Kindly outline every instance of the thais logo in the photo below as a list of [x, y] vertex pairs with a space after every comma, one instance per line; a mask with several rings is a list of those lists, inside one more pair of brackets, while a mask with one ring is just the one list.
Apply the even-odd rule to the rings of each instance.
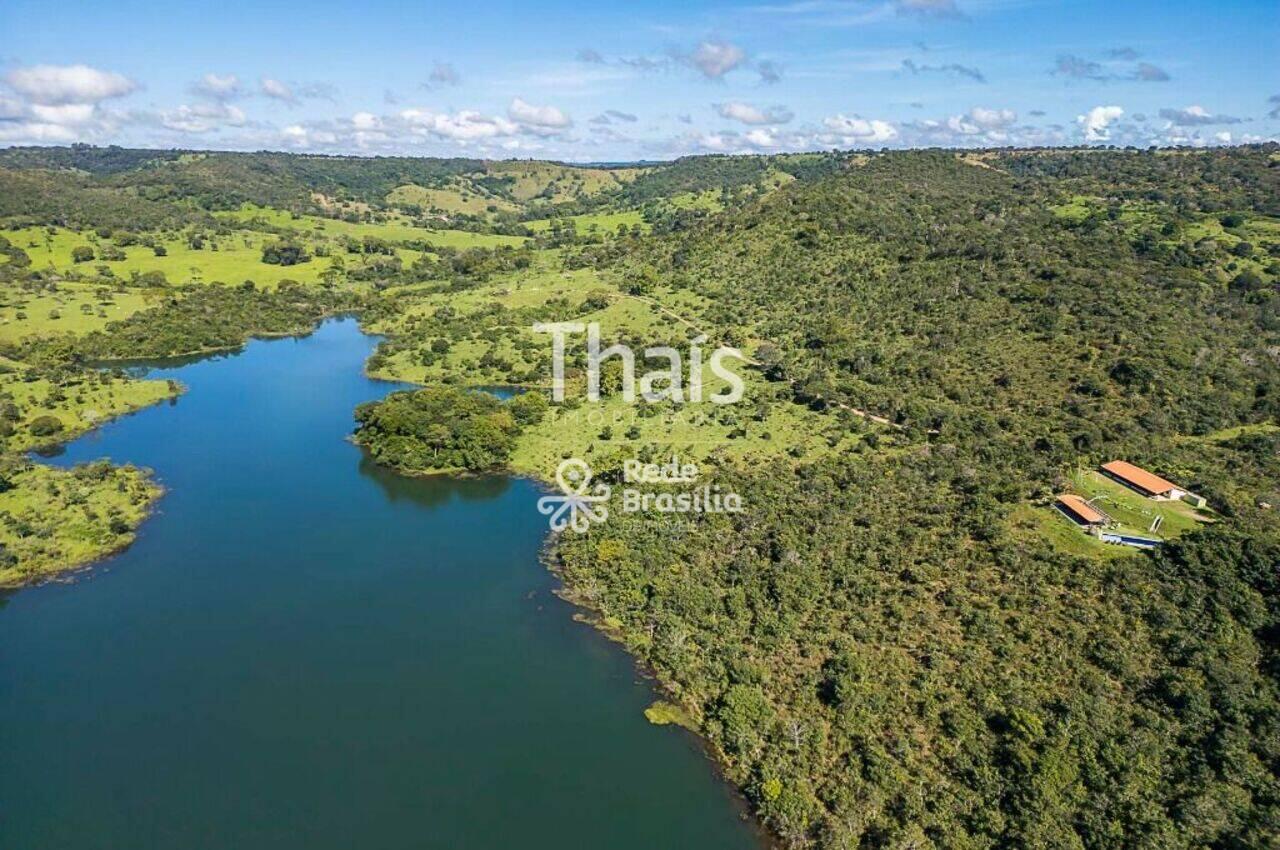
[[[639, 395], [645, 402], [654, 403], [666, 400], [679, 404], [708, 401], [718, 405], [734, 404], [742, 399], [745, 389], [743, 378], [731, 369], [726, 361], [732, 359], [746, 361], [746, 357], [736, 348], [724, 346], [716, 348], [705, 362], [715, 378], [724, 383], [724, 388], [708, 395], [704, 393], [702, 368], [704, 355], [702, 344], [708, 340], [704, 335], [691, 341], [688, 351], [684, 353], [670, 346], [654, 346], [643, 349], [644, 360], [665, 360], [667, 367], [646, 373], [638, 379]], [[622, 399], [630, 405], [637, 399], [636, 354], [630, 347], [619, 343], [602, 349], [599, 323], [561, 322], [533, 324], [534, 332], [551, 334], [553, 338], [553, 400], [558, 403], [565, 401], [566, 375], [566, 349], [569, 334], [587, 332], [587, 400], [593, 403], [600, 402], [602, 367], [606, 360], [618, 357], [622, 371]]]

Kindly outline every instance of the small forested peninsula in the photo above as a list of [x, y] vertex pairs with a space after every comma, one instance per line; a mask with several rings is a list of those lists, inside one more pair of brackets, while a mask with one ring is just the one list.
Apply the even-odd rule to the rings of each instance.
[[384, 400], [367, 404], [356, 409], [356, 441], [370, 450], [371, 456], [380, 463], [405, 472], [492, 471], [505, 469], [523, 426], [540, 422], [547, 408], [545, 396], [535, 393], [520, 395], [504, 402], [482, 391], [444, 387], [393, 393]]
[[[18, 584], [126, 543], [155, 491], [141, 471], [107, 465], [56, 471], [23, 455], [182, 389], [111, 368], [120, 361], [235, 349], [254, 337], [305, 333], [324, 317], [353, 313], [381, 342], [365, 366], [370, 377], [415, 385], [353, 410], [355, 439], [375, 462], [405, 474], [513, 472], [551, 482], [560, 461], [580, 458], [603, 483], [620, 484], [627, 461], [695, 463], [702, 483], [741, 495], [744, 511], [661, 516], [611, 509], [607, 521], [549, 538], [546, 558], [569, 598], [651, 670], [666, 694], [651, 716], [695, 729], [766, 828], [788, 847], [1268, 847], [1278, 839], [1280, 786], [1280, 145], [1218, 148], [865, 151], [685, 159], [614, 167], [455, 159], [331, 157], [78, 147], [0, 150], [0, 431], [5, 461], [0, 506], [1, 580]], [[633, 347], [639, 374], [665, 365], [644, 348], [736, 347], [745, 393], [737, 405], [627, 399], [618, 358], [603, 367], [601, 399], [588, 400], [584, 337], [566, 350], [563, 400], [553, 400], [552, 342], [538, 323], [598, 324], [603, 344]], [[1109, 473], [1119, 459], [1158, 483], [1152, 492]], [[505, 401], [483, 390], [496, 385], [523, 390]]]

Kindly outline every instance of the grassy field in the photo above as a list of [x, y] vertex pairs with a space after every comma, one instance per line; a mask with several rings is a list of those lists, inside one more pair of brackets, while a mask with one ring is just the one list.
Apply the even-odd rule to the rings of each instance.
[[[730, 365], [748, 384], [742, 403], [720, 406], [704, 400], [724, 386], [703, 362], [704, 401], [699, 404], [628, 404], [620, 396], [585, 404], [585, 378], [572, 375], [565, 405], [555, 405], [542, 423], [524, 429], [510, 464], [515, 471], [544, 479], [551, 478], [561, 458], [581, 457], [598, 466], [613, 456], [630, 456], [645, 449], [701, 461], [713, 457], [750, 463], [785, 454], [811, 459], [824, 452], [855, 449], [863, 441], [864, 425], [840, 414], [820, 414], [787, 401], [784, 389], [734, 361]], [[544, 252], [533, 269], [460, 292], [436, 291], [413, 287], [389, 291], [402, 300], [402, 309], [392, 321], [371, 324], [370, 331], [396, 336], [446, 305], [461, 316], [475, 315], [497, 304], [504, 309], [471, 337], [450, 339], [449, 352], [427, 366], [418, 360], [418, 349], [397, 352], [371, 373], [374, 377], [424, 384], [450, 383], [477, 386], [511, 383], [506, 377], [540, 366], [540, 374], [548, 374], [553, 342], [548, 334], [534, 334], [529, 321], [517, 321], [511, 311], [559, 303], [557, 321], [599, 322], [605, 339], [627, 336], [657, 344], [667, 340], [683, 350], [695, 331], [663, 311], [692, 307], [697, 296], [661, 290], [650, 301], [628, 296], [591, 270], [562, 271], [553, 252]], [[511, 365], [495, 371], [481, 365], [486, 355]], [[571, 339], [570, 356], [585, 349], [585, 334]], [[637, 379], [654, 366], [637, 363]], [[708, 357], [715, 344], [706, 344], [703, 357]]]
[[519, 202], [528, 202], [538, 198], [553, 203], [557, 203], [591, 196], [631, 181], [640, 173], [641, 169], [612, 169], [578, 168], [547, 162], [518, 161], [494, 162], [489, 168], [496, 176], [510, 176], [513, 180], [509, 192]]
[[6, 487], [0, 494], [0, 587], [11, 587], [37, 580], [90, 563], [129, 545], [135, 537], [135, 532], [162, 491], [146, 472], [130, 466], [114, 467], [101, 462], [70, 470], [28, 463], [3, 475]]
[[301, 234], [328, 237], [348, 236], [357, 239], [369, 236], [392, 242], [426, 242], [434, 246], [463, 249], [477, 247], [519, 246], [527, 241], [522, 237], [477, 233], [467, 231], [418, 227], [406, 216], [392, 215], [386, 222], [354, 222], [307, 215], [300, 215], [280, 210], [247, 205], [239, 210], [217, 213], [221, 217], [247, 223], [259, 220], [270, 226], [294, 228]]
[[29, 338], [65, 334], [81, 335], [103, 328], [108, 322], [123, 319], [149, 306], [164, 295], [164, 290], [130, 289], [114, 289], [97, 284], [62, 282], [34, 290], [14, 286], [0, 287], [0, 343], [14, 343]]
[[[735, 405], [648, 403], [627, 404], [620, 396], [574, 407], [554, 405], [545, 420], [524, 430], [511, 461], [514, 470], [549, 481], [560, 461], [571, 456], [585, 459], [597, 469], [609, 466], [612, 458], [628, 458], [647, 450], [664, 459], [673, 455], [699, 463], [711, 458], [753, 464], [783, 455], [812, 460], [827, 452], [849, 450], [861, 441], [861, 423], [821, 414], [776, 398], [773, 390], [755, 375], [735, 366], [748, 385], [742, 401]], [[705, 380], [708, 395], [720, 387], [715, 378], [707, 372]], [[567, 399], [582, 398], [582, 387], [571, 387]]]
[[394, 206], [415, 205], [427, 210], [453, 214], [480, 214], [489, 212], [518, 210], [518, 206], [507, 200], [485, 192], [469, 183], [462, 183], [446, 188], [426, 188], [412, 184], [398, 187], [387, 195], [386, 202]]
[[[1147, 538], [1172, 539], [1215, 519], [1210, 511], [1196, 509], [1182, 501], [1159, 501], [1145, 497], [1094, 470], [1081, 470], [1072, 475], [1070, 491], [1083, 497], [1113, 520], [1105, 529], [1110, 532]], [[1036, 528], [1058, 548], [1081, 555], [1124, 554], [1128, 548], [1105, 543], [1085, 533], [1053, 506], [1025, 506], [1017, 511], [1012, 519], [1014, 527]], [[1162, 518], [1157, 532], [1149, 530], [1156, 517]]]
[[721, 193], [717, 190], [707, 190], [700, 193], [687, 192], [673, 196], [666, 202], [678, 209], [691, 209], [704, 210], [710, 212], [722, 212], [724, 207], [721, 201]]
[[[38, 378], [8, 361], [0, 364], [8, 370], [0, 374], [0, 402], [17, 406], [17, 418], [8, 421], [14, 431], [4, 441], [5, 451], [20, 451], [64, 441], [93, 428], [105, 421], [174, 397], [180, 392], [180, 387], [163, 380], [142, 380], [114, 375], [105, 371], [82, 373], [55, 383], [47, 378]], [[53, 417], [62, 425], [53, 433], [33, 433], [32, 424], [43, 417]]]
[[[640, 212], [636, 210], [592, 213], [566, 217], [561, 221], [572, 221], [578, 233], [584, 235], [595, 232], [614, 233], [620, 225], [629, 228], [637, 226], [646, 232], [651, 228], [645, 223]], [[550, 229], [552, 219], [538, 219], [524, 223], [534, 233], [540, 233]]]
[[[28, 228], [4, 233], [8, 238], [28, 253], [34, 269], [48, 270], [60, 275], [75, 274], [96, 275], [103, 266], [117, 279], [129, 282], [131, 275], [159, 271], [171, 284], [196, 283], [214, 283], [239, 284], [248, 279], [269, 289], [285, 278], [308, 284], [319, 282], [331, 263], [328, 257], [314, 257], [308, 262], [291, 266], [270, 265], [262, 262], [262, 246], [277, 237], [245, 229], [224, 237], [208, 238], [201, 249], [191, 248], [184, 234], [167, 234], [156, 238], [165, 248], [166, 256], [157, 256], [151, 247], [136, 245], [120, 249], [127, 256], [124, 260], [106, 261], [99, 258], [102, 247], [111, 243], [91, 233], [80, 233], [59, 228]], [[73, 262], [72, 251], [84, 245], [94, 250], [96, 259], [80, 263]], [[404, 262], [412, 262], [418, 252], [404, 252]]]

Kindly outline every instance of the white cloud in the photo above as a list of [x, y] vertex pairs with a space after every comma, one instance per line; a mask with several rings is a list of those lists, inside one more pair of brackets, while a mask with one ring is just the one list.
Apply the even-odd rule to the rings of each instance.
[[512, 120], [533, 130], [545, 132], [560, 132], [572, 126], [572, 121], [568, 115], [556, 107], [550, 106], [536, 106], [517, 97], [512, 100], [508, 110], [508, 115]]
[[959, 136], [981, 136], [990, 141], [1002, 141], [1006, 138], [1005, 131], [1017, 121], [1017, 114], [1014, 110], [976, 107], [964, 114], [951, 116], [943, 122], [925, 122], [924, 129], [943, 129]]
[[38, 122], [71, 127], [88, 125], [93, 122], [97, 114], [97, 107], [93, 104], [71, 104], [51, 105], [33, 104], [30, 108], [31, 114]]
[[520, 129], [518, 124], [500, 117], [488, 117], [476, 111], [466, 110], [454, 113], [438, 113], [420, 109], [407, 109], [398, 115], [412, 133], [465, 142], [517, 135]]
[[267, 97], [289, 103], [297, 103], [297, 97], [290, 86], [281, 80], [267, 77], [263, 77], [260, 81], [260, 90], [263, 95]]
[[1216, 124], [1230, 124], [1241, 123], [1242, 119], [1229, 115], [1213, 114], [1200, 105], [1192, 105], [1182, 109], [1167, 108], [1159, 110], [1159, 116], [1174, 125], [1183, 127]]
[[778, 106], [761, 109], [743, 102], [727, 102], [714, 105], [721, 117], [750, 125], [767, 125], [788, 123], [794, 117], [792, 112], [784, 107]]
[[81, 139], [82, 135], [71, 128], [62, 125], [33, 122], [11, 122], [5, 121], [0, 123], [0, 141], [13, 142], [50, 143], [72, 142]]
[[371, 113], [361, 111], [352, 116], [352, 125], [356, 130], [365, 131], [380, 129], [382, 123], [378, 116]]
[[758, 128], [749, 131], [742, 136], [751, 146], [763, 149], [773, 148], [779, 146], [779, 142], [773, 131], [762, 128]]
[[1076, 120], [1084, 132], [1085, 140], [1090, 142], [1107, 141], [1110, 137], [1109, 125], [1124, 115], [1124, 110], [1118, 106], [1096, 106], [1083, 115], [1078, 116]]
[[682, 58], [698, 70], [709, 79], [720, 79], [726, 74], [742, 65], [746, 59], [746, 51], [733, 43], [708, 41], [700, 43], [691, 53]]
[[161, 116], [161, 124], [167, 129], [183, 133], [198, 134], [216, 131], [225, 126], [237, 127], [244, 126], [247, 122], [245, 114], [237, 106], [219, 102], [209, 104], [181, 105], [174, 110], [164, 112]]
[[217, 100], [227, 99], [238, 97], [243, 94], [239, 79], [235, 74], [219, 75], [212, 73], [207, 73], [198, 81], [191, 86], [192, 93], [201, 96]]
[[850, 145], [888, 142], [898, 137], [898, 131], [891, 123], [877, 119], [864, 119], [857, 116], [847, 117], [841, 113], [823, 120], [823, 125], [832, 133], [839, 144]]
[[4, 80], [12, 89], [32, 103], [44, 105], [89, 104], [130, 94], [138, 88], [137, 84], [121, 74], [97, 69], [84, 65], [57, 66], [53, 65], [38, 65], [25, 68], [18, 68], [5, 75]]

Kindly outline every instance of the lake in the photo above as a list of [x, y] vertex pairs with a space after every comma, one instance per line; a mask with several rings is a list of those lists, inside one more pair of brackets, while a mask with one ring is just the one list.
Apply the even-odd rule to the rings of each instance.
[[0, 848], [67, 848], [565, 848], [758, 848], [760, 844], [735, 797], [688, 734], [648, 724], [641, 711], [656, 695], [625, 653], [573, 617], [537, 556], [547, 531], [533, 482], [505, 477], [408, 479], [375, 467], [348, 440], [354, 407], [395, 388], [363, 377], [362, 364], [376, 343], [350, 319], [327, 322], [306, 338], [251, 342], [242, 353], [153, 370], [189, 386], [182, 399], [120, 419], [70, 444], [51, 462], [66, 465], [101, 457], [152, 467], [168, 491], [130, 549], [70, 583], [50, 584], [11, 594], [0, 608]]

